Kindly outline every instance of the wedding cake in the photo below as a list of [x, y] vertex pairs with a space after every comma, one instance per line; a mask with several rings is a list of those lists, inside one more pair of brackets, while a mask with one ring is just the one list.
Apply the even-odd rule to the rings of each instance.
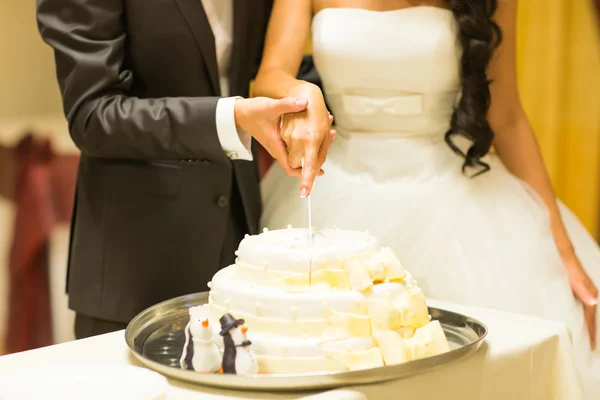
[[224, 317], [248, 328], [245, 344], [251, 343], [261, 373], [298, 373], [354, 370], [396, 364], [449, 351], [448, 343], [439, 322], [430, 320], [424, 294], [390, 249], [379, 245], [378, 240], [367, 232], [332, 229], [313, 232], [311, 238], [307, 229], [289, 229], [266, 231], [258, 235], [246, 236], [238, 248], [236, 263], [216, 273], [209, 285], [210, 291], [208, 304], [190, 310], [190, 315], [200, 319], [204, 316], [216, 332], [216, 344], [223, 349], [222, 330]]

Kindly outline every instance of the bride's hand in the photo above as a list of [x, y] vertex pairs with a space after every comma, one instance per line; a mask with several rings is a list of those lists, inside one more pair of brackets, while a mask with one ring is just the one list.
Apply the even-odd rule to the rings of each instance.
[[596, 349], [596, 316], [598, 301], [598, 290], [582, 266], [574, 253], [567, 256], [563, 256], [563, 261], [565, 264], [571, 288], [578, 300], [582, 303], [584, 310], [584, 315], [588, 329], [592, 350]]
[[327, 153], [335, 135], [335, 131], [331, 129], [332, 117], [326, 107], [321, 89], [315, 85], [307, 83], [296, 89], [293, 95], [308, 99], [308, 105], [305, 111], [293, 114], [287, 114], [282, 117], [281, 136], [288, 148], [288, 161], [291, 168], [301, 168], [304, 156], [304, 165], [300, 187], [302, 197], [307, 196], [311, 191], [316, 176], [323, 173], [321, 167], [325, 161]]

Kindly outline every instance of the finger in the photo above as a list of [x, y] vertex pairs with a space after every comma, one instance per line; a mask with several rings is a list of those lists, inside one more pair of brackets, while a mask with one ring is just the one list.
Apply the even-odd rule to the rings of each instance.
[[590, 344], [593, 351], [596, 347], [596, 328], [597, 330], [596, 322], [596, 318], [597, 306], [590, 306], [586, 305], [584, 308], [584, 315], [590, 339]]
[[286, 98], [275, 100], [274, 107], [275, 111], [279, 117], [284, 114], [293, 113], [299, 112], [305, 110], [308, 104], [308, 100], [292, 97], [286, 97]]
[[317, 165], [319, 168], [325, 163], [328, 150], [330, 149], [332, 141], [332, 137], [330, 132], [328, 135], [326, 135], [319, 149], [318, 161], [318, 165]]
[[304, 154], [304, 149], [301, 142], [296, 140], [292, 140], [290, 145], [288, 147], [288, 160], [290, 167], [295, 168], [300, 168], [302, 165], [302, 158]]
[[279, 135], [289, 147], [289, 144], [290, 146], [292, 133], [294, 129], [294, 123], [295, 122], [291, 121], [291, 118], [287, 118], [286, 119], [284, 115], [282, 115], [280, 120], [281, 120]]
[[330, 130], [330, 140], [328, 150], [329, 150], [335, 139], [337, 133], [336, 130]]
[[332, 124], [334, 119], [333, 115], [329, 114], [329, 121], [330, 125]]
[[281, 140], [274, 142], [273, 148], [271, 152], [273, 157], [277, 160], [282, 167], [289, 176], [293, 176], [300, 177], [301, 175], [301, 170], [299, 169], [290, 167], [288, 157], [288, 153], [286, 149], [285, 143]]
[[302, 176], [300, 188], [301, 190], [301, 197], [305, 197], [310, 195], [314, 181], [317, 171], [320, 171], [320, 168], [317, 168], [318, 148], [315, 144], [319, 142], [312, 140], [307, 142], [307, 144], [304, 150], [304, 165], [302, 169]]

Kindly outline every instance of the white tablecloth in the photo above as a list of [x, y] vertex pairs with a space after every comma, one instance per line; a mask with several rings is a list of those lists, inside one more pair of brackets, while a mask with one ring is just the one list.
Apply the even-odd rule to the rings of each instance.
[[[432, 305], [462, 313], [481, 320], [488, 326], [489, 334], [486, 341], [477, 353], [468, 358], [442, 367], [425, 374], [385, 383], [347, 388], [361, 392], [370, 400], [391, 399], [412, 399], [509, 400], [531, 399], [548, 400], [579, 400], [584, 398], [580, 383], [576, 375], [570, 352], [568, 332], [562, 324], [489, 310], [432, 302]], [[140, 365], [130, 354], [124, 340], [124, 331], [7, 356], [0, 357], [0, 377], [26, 368], [43, 366], [48, 364], [87, 363], [91, 362]], [[275, 394], [227, 391], [190, 385], [179, 381], [171, 380], [168, 398], [172, 400], [198, 399], [298, 399], [308, 394]], [[331, 399], [342, 398], [332, 394]]]

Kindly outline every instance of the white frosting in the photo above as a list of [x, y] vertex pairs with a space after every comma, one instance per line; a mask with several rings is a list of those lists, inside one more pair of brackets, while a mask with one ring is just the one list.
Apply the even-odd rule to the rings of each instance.
[[[311, 267], [311, 250], [309, 246], [309, 231], [305, 229], [285, 229], [281, 230], [267, 231], [261, 234], [244, 238], [241, 243], [237, 252], [238, 262], [246, 267], [251, 267], [286, 273], [295, 273], [306, 274]], [[345, 231], [337, 229], [329, 229], [314, 232], [312, 244], [312, 270], [326, 268], [340, 267], [342, 260], [352, 255], [373, 251], [378, 248], [378, 242], [376, 238], [366, 233], [354, 231]]]
[[368, 233], [335, 229], [313, 233], [312, 264], [307, 229], [287, 229], [266, 232], [259, 235], [246, 237], [239, 246], [237, 263], [218, 272], [210, 283], [209, 305], [195, 312], [209, 316], [213, 329], [218, 329], [219, 318], [226, 312], [244, 320], [249, 329], [247, 335], [258, 358], [261, 373], [290, 373], [360, 369], [407, 361], [445, 351], [447, 343], [440, 325], [430, 324], [424, 295], [390, 249], [379, 247], [377, 239]]

